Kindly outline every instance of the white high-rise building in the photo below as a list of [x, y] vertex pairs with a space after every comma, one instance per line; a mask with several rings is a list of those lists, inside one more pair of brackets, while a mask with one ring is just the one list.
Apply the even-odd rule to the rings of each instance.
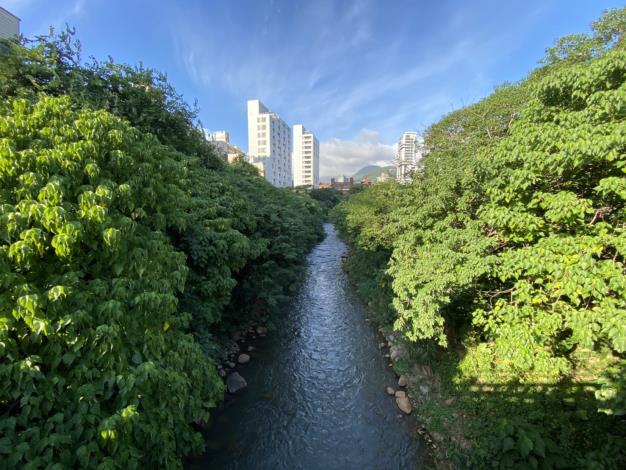
[[395, 164], [397, 169], [396, 176], [397, 181], [404, 184], [410, 182], [412, 173], [417, 169], [417, 163], [422, 153], [422, 147], [421, 142], [416, 132], [410, 131], [402, 134], [398, 142], [398, 146]]
[[257, 167], [262, 175], [273, 185], [279, 187], [293, 187], [292, 164], [292, 154], [293, 150], [291, 128], [280, 116], [272, 112], [258, 100], [249, 100], [247, 104], [248, 132], [248, 153], [251, 163]]
[[16, 36], [20, 34], [19, 30], [20, 20], [17, 16], [14, 15], [4, 8], [0, 7], [0, 38], [7, 39]]
[[305, 186], [315, 188], [319, 188], [319, 142], [313, 133], [305, 129], [303, 125], [299, 124], [293, 126], [293, 178], [294, 186]]

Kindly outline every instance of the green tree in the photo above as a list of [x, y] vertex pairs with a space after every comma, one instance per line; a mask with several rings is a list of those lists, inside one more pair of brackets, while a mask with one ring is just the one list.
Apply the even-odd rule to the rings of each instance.
[[0, 122], [0, 259], [2, 291], [0, 298], [1, 341], [0, 400], [3, 460], [11, 467], [26, 465], [42, 466], [55, 462], [68, 466], [95, 466], [99, 463], [137, 467], [144, 464], [179, 466], [178, 457], [202, 446], [201, 437], [191, 429], [190, 422], [208, 417], [208, 410], [221, 395], [222, 385], [211, 362], [184, 331], [189, 317], [177, 311], [177, 293], [183, 289], [187, 272], [184, 255], [174, 250], [165, 234], [167, 227], [180, 227], [190, 198], [185, 194], [186, 174], [183, 157], [103, 111], [74, 112], [70, 99], [42, 97], [34, 106], [21, 99], [5, 106]]

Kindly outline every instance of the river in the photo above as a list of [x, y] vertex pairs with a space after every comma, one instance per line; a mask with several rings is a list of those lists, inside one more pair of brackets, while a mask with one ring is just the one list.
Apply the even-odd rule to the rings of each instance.
[[208, 451], [185, 466], [190, 469], [377, 469], [406, 469], [425, 468], [427, 460], [426, 444], [414, 437], [416, 425], [412, 416], [402, 416], [393, 399], [385, 393], [385, 386], [390, 385], [397, 389], [396, 378], [378, 346], [381, 340], [374, 326], [367, 321], [367, 312], [341, 268], [341, 255], [347, 250], [331, 224], [325, 224], [326, 238], [311, 251], [306, 278], [298, 294], [275, 329], [266, 337], [257, 339], [250, 363], [237, 367], [249, 386], [235, 397], [228, 397], [221, 409], [215, 412], [212, 427], [206, 435]]

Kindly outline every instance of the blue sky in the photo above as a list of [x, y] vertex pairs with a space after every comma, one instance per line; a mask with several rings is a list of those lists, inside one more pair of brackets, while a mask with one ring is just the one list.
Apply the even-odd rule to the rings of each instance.
[[258, 98], [292, 125], [300, 122], [315, 132], [321, 143], [321, 177], [344, 173], [351, 174], [366, 164], [393, 159], [393, 144], [404, 130], [422, 131], [446, 113], [480, 99], [502, 82], [519, 80], [532, 70], [555, 39], [566, 34], [588, 31], [590, 23], [606, 9], [623, 6], [623, 2], [598, 0], [455, 1], [293, 0], [154, 1], [136, 0], [0, 0], [0, 5], [22, 18], [22, 33], [29, 36], [46, 32], [49, 26], [63, 27], [66, 22], [75, 27], [85, 55], [103, 59], [110, 55], [117, 61], [142, 64], [166, 72], [171, 82], [188, 101], [198, 100], [203, 127], [230, 131], [232, 142], [247, 150], [246, 121], [246, 99]]

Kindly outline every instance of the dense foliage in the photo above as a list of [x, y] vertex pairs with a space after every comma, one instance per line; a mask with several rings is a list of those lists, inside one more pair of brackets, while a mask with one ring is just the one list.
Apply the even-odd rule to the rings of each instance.
[[[501, 466], [622, 468], [626, 463], [625, 383], [626, 365], [625, 178], [626, 56], [622, 40], [626, 27], [626, 10], [615, 10], [593, 25], [594, 34], [567, 37], [549, 51], [544, 65], [519, 84], [503, 86], [478, 103], [448, 115], [429, 129], [424, 139], [429, 152], [410, 186], [373, 186], [339, 204], [332, 215], [355, 251], [348, 267], [364, 293], [380, 305], [376, 310], [411, 342], [430, 342], [442, 348], [437, 358], [449, 368], [448, 383], [474, 418], [467, 431], [474, 444], [465, 464], [477, 467]], [[471, 391], [478, 382], [494, 393], [478, 395]], [[367, 284], [377, 278], [378, 290]]]
[[309, 191], [309, 196], [318, 202], [323, 209], [326, 214], [340, 202], [342, 198], [341, 193], [337, 190], [333, 188], [315, 188]]
[[322, 208], [305, 194], [274, 188], [243, 162], [230, 167], [220, 160], [195, 126], [195, 111], [188, 107], [159, 73], [109, 62], [82, 64], [71, 32], [23, 43], [4, 41], [0, 47], [0, 217], [0, 467], [48, 467], [180, 467], [182, 456], [201, 450], [203, 442], [192, 423], [206, 421], [211, 407], [222, 397], [223, 385], [210, 354], [216, 350], [215, 335], [240, 323], [276, 313], [293, 290], [308, 250], [322, 235]]

